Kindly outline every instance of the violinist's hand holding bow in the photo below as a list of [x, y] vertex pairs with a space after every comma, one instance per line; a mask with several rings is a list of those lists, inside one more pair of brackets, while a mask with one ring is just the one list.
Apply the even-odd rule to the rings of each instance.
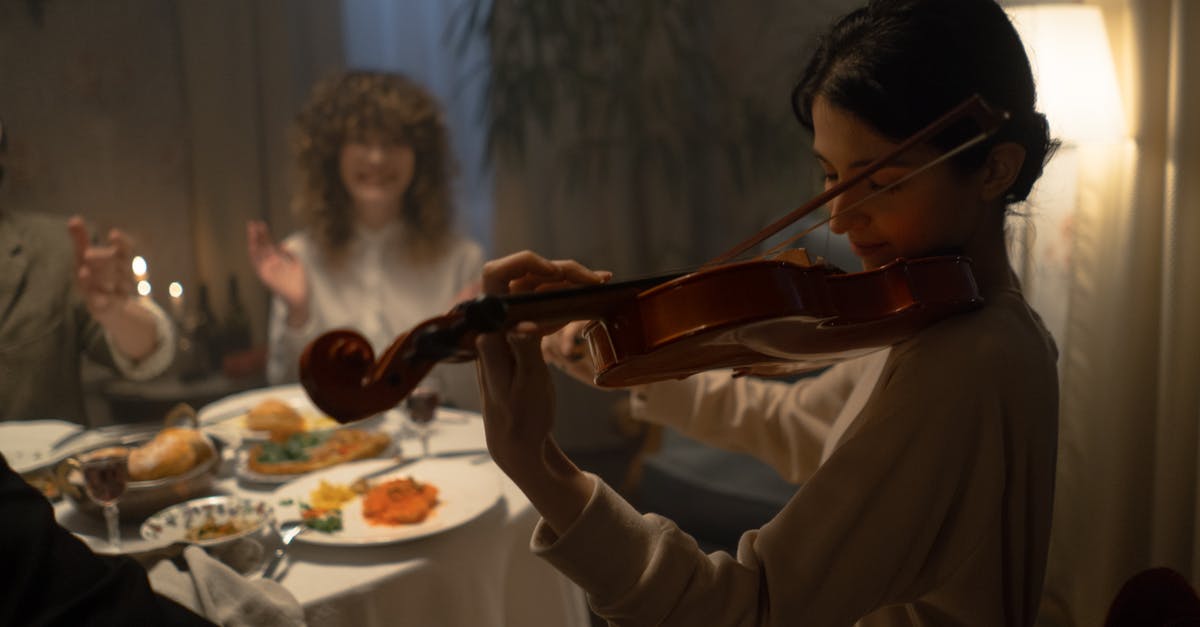
[[[554, 394], [549, 372], [541, 351], [542, 336], [553, 329], [542, 328], [531, 322], [522, 322], [506, 331], [482, 334], [477, 339], [478, 365], [488, 448], [497, 465], [521, 488], [552, 529], [560, 534], [573, 522], [589, 499], [593, 488], [592, 481], [569, 460], [553, 439]], [[603, 283], [611, 277], [610, 273], [593, 271], [573, 261], [552, 261], [525, 251], [486, 263], [483, 270], [483, 291], [488, 294], [505, 294]]]

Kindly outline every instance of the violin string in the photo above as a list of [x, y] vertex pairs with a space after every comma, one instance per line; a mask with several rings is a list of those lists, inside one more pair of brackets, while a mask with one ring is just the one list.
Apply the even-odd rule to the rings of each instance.
[[[794, 243], [837, 218], [860, 211], [861, 206], [868, 201], [910, 180], [914, 177], [936, 166], [987, 139], [988, 134], [981, 133], [951, 150], [932, 160], [897, 180], [867, 195], [834, 215], [831, 211], [829, 216], [817, 222], [795, 235], [788, 238], [759, 255], [759, 259], [777, 254]], [[826, 251], [828, 246], [831, 229], [826, 229]]]

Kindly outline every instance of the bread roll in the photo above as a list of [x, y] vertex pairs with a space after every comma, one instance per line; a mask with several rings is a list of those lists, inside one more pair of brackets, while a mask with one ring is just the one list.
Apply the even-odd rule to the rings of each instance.
[[145, 481], [180, 475], [189, 471], [212, 454], [212, 450], [209, 444], [200, 433], [192, 429], [182, 428], [167, 428], [157, 434], [151, 441], [130, 451], [128, 462], [130, 481]]
[[246, 415], [246, 426], [249, 430], [270, 432], [272, 441], [284, 441], [293, 434], [305, 431], [304, 421], [301, 415], [289, 405], [276, 399], [266, 399], [256, 406]]

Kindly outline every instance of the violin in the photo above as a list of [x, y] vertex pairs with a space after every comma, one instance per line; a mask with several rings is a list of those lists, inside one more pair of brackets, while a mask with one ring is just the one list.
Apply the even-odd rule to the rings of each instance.
[[979, 135], [908, 176], [913, 175], [990, 136], [1007, 117], [975, 96], [900, 144], [894, 150], [695, 271], [592, 286], [507, 295], [486, 295], [459, 304], [446, 314], [424, 321], [395, 340], [377, 359], [368, 341], [353, 330], [339, 329], [320, 335], [305, 348], [300, 359], [300, 381], [316, 407], [342, 423], [352, 422], [392, 408], [406, 397], [438, 362], [473, 361], [477, 334], [499, 331], [525, 320], [550, 325], [590, 319], [583, 334], [596, 370], [596, 385], [619, 387], [683, 377], [708, 369], [733, 368], [736, 374], [775, 375], [827, 365], [893, 345], [938, 320], [983, 305], [968, 258], [955, 255], [896, 260], [870, 271], [847, 273], [825, 263], [811, 263], [802, 251], [788, 251], [771, 258], [729, 261], [876, 172], [900, 154], [970, 114], [983, 130]]

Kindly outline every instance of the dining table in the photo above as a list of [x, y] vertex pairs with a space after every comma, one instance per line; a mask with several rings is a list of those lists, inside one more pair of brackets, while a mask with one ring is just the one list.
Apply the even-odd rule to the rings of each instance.
[[[429, 456], [442, 466], [468, 473], [472, 481], [497, 482], [499, 497], [465, 521], [435, 533], [394, 542], [338, 545], [310, 541], [304, 533], [286, 547], [286, 556], [274, 576], [299, 602], [309, 625], [370, 627], [411, 625], [457, 627], [586, 627], [592, 624], [583, 591], [529, 550], [530, 537], [539, 515], [521, 491], [495, 465], [487, 453], [482, 419], [478, 413], [442, 407], [430, 429]], [[226, 441], [211, 492], [260, 500], [279, 508], [278, 492], [287, 486], [259, 483], [239, 465], [239, 443]], [[56, 520], [99, 553], [111, 553], [102, 518], [79, 509], [64, 497], [55, 504]], [[393, 434], [396, 447], [389, 451], [389, 458], [423, 454], [418, 440], [398, 409], [384, 414], [372, 427]], [[253, 563], [244, 574], [248, 578], [260, 577], [274, 549], [281, 546], [276, 525], [258, 535]], [[158, 548], [141, 536], [140, 521], [121, 522], [122, 553], [145, 555]]]

